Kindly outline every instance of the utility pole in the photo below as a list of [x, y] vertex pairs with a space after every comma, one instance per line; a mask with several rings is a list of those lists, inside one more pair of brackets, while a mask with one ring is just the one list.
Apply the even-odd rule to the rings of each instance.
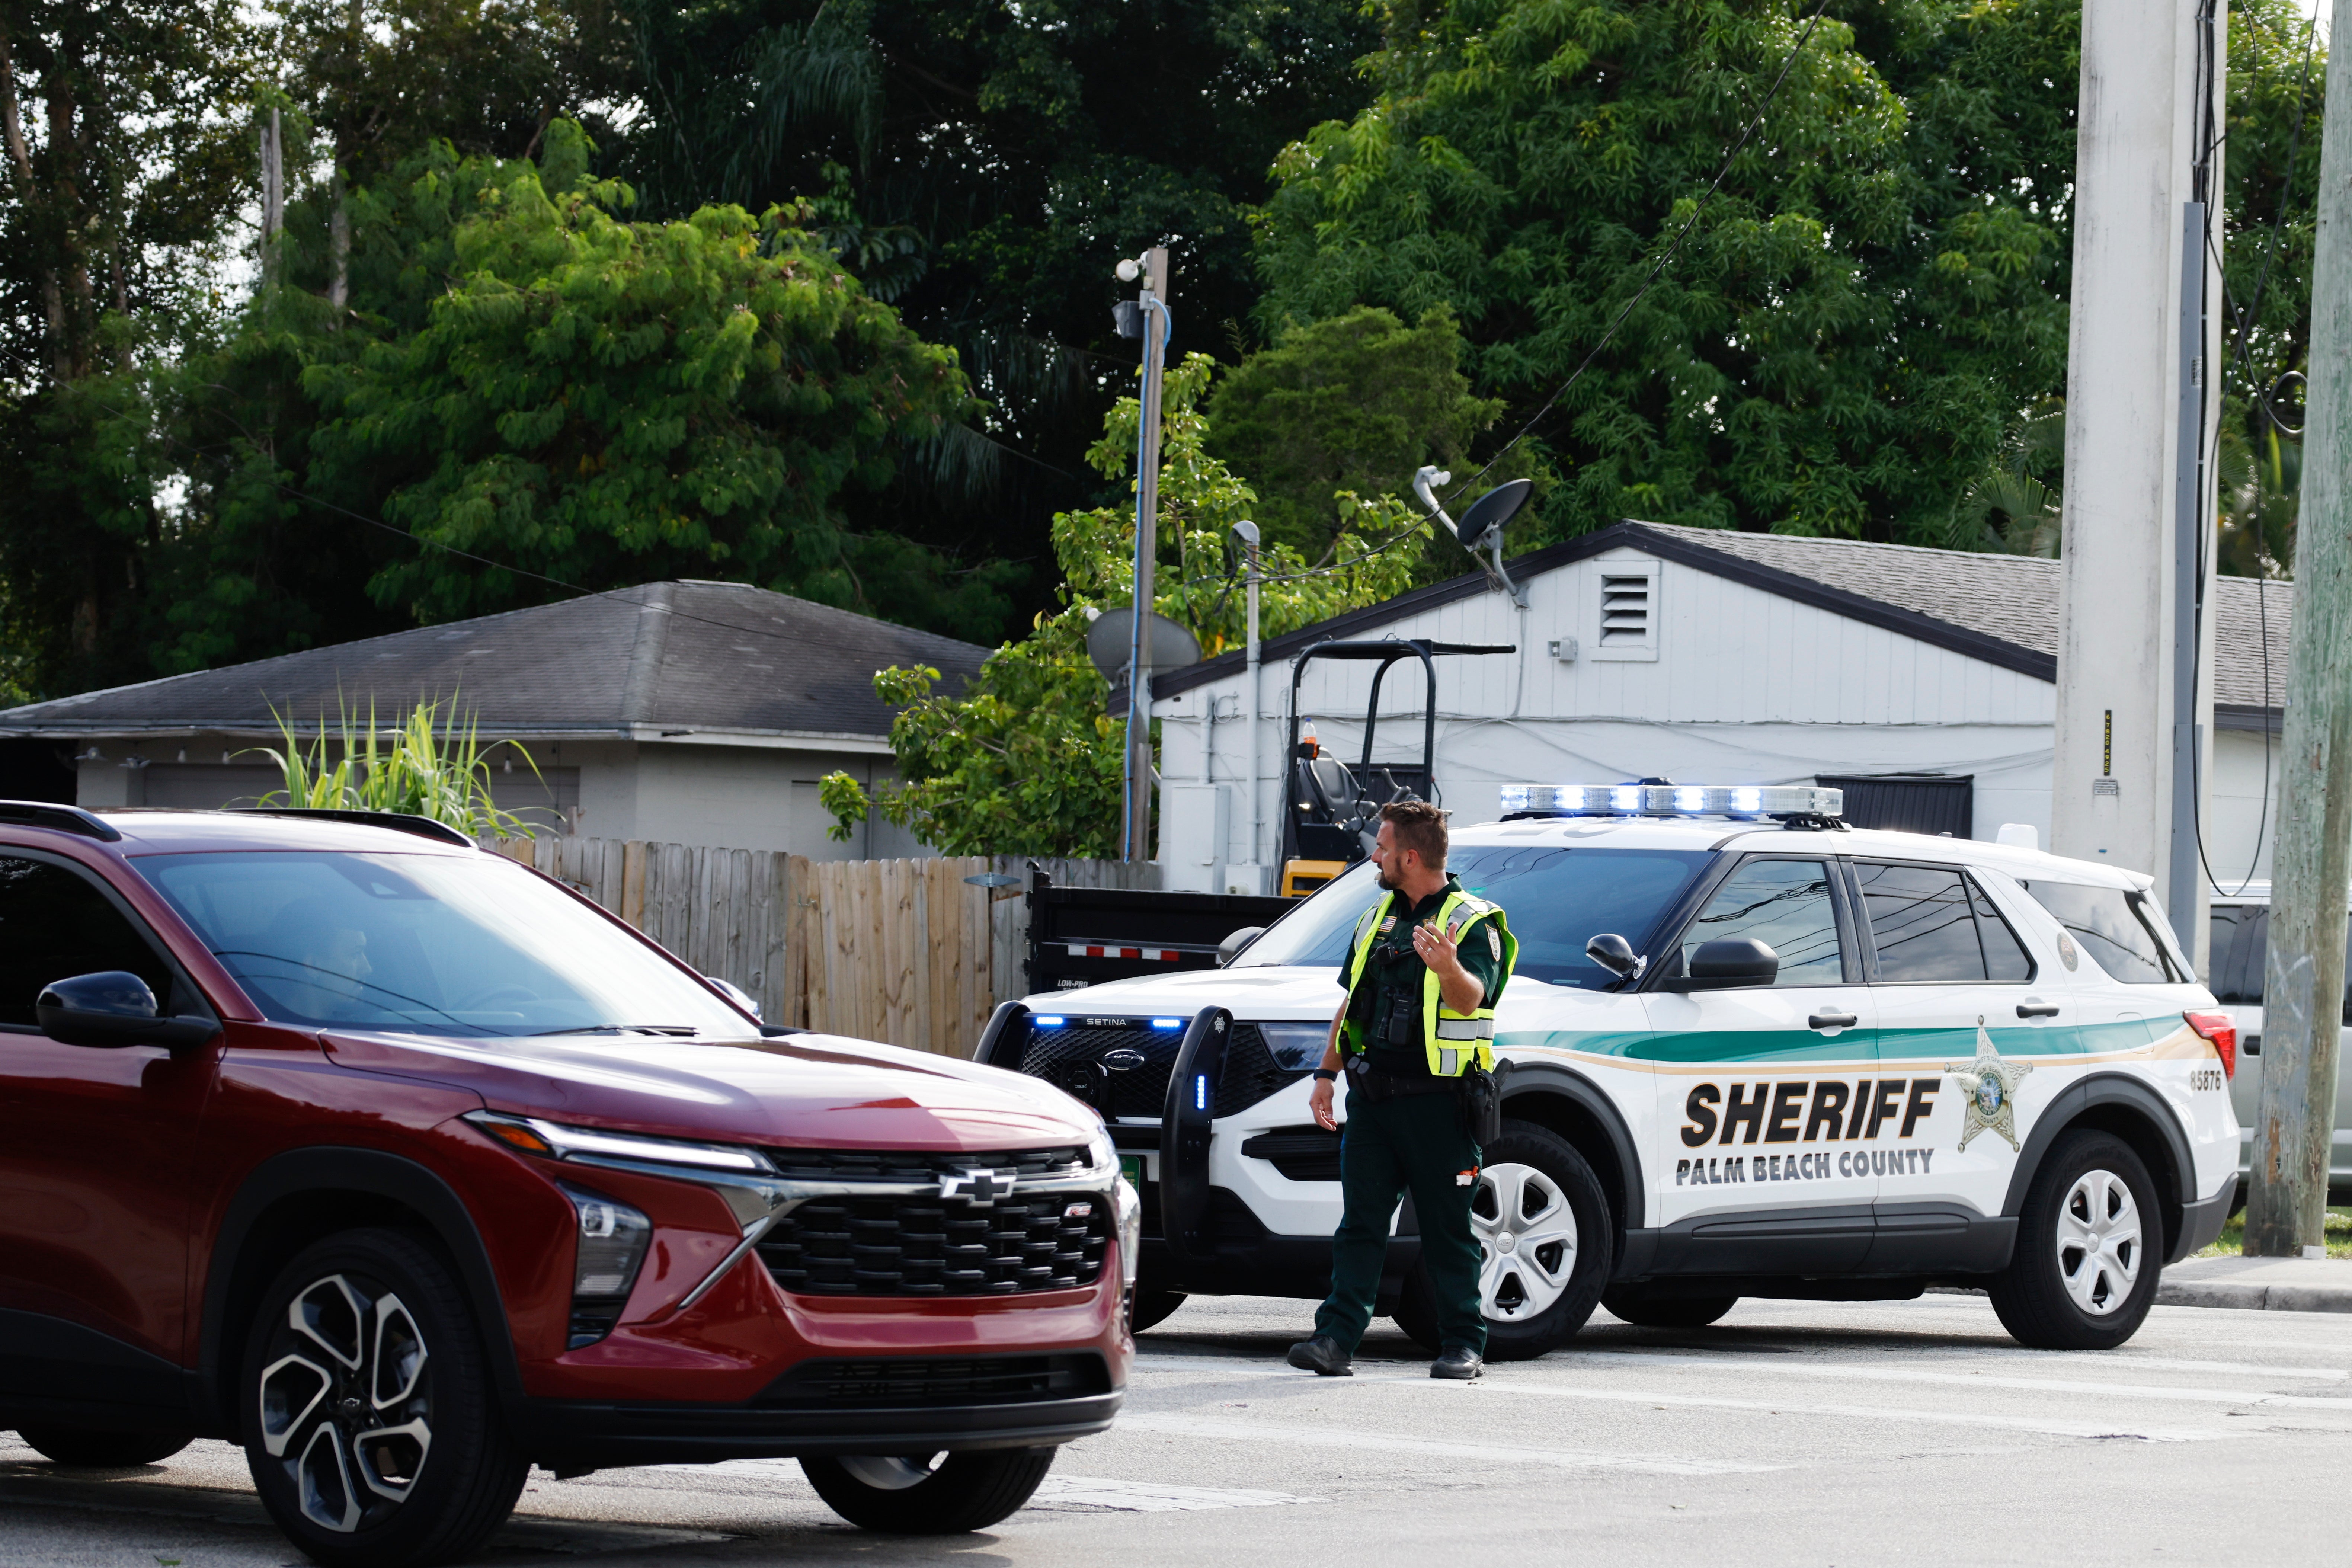
[[[2322, 1247], [2337, 1076], [2348, 882], [2352, 882], [2352, 541], [2346, 532], [2352, 510], [2352, 73], [2335, 72], [2328, 80], [2323, 127], [2300, 521], [2294, 555], [2294, 604], [2265, 974], [2263, 1075], [2252, 1155], [2243, 1252], [2250, 1256], [2295, 1256]], [[2352, 23], [2352, 0], [2335, 0], [2330, 37]]]
[[2063, 533], [2063, 586], [2050, 840], [2054, 852], [2153, 875], [2177, 935], [2201, 972], [2206, 963], [2206, 891], [2197, 830], [2210, 775], [2212, 623], [2200, 603], [2216, 563], [2214, 450], [2221, 406], [2212, 374], [2220, 354], [2219, 226], [2210, 220], [2219, 197], [2226, 32], [2217, 0], [2084, 0]]
[[1162, 380], [1165, 344], [1173, 326], [1166, 305], [1170, 296], [1169, 251], [1155, 246], [1142, 254], [1139, 301], [1143, 333], [1141, 411], [1137, 494], [1138, 521], [1133, 580], [1129, 711], [1126, 739], [1124, 859], [1134, 864], [1149, 860], [1154, 781], [1150, 736], [1150, 615], [1154, 600]]

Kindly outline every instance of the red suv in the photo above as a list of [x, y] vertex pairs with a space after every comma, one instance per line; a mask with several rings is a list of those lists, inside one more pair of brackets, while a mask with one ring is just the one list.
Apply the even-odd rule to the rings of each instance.
[[764, 1026], [719, 988], [571, 890], [422, 819], [337, 813], [106, 812], [0, 802], [0, 1424], [61, 1465], [150, 1463], [200, 1436], [241, 1442], [261, 1498], [289, 1538], [320, 1563], [383, 1565], [448, 1561], [475, 1550], [508, 1514], [533, 1462], [564, 1476], [612, 1465], [796, 1456], [824, 1500], [854, 1523], [907, 1532], [975, 1530], [1019, 1508], [1064, 1442], [1105, 1429], [1120, 1403], [1132, 1349], [1123, 1299], [1134, 1271], [1138, 1206], [1098, 1119], [1060, 1091], [1012, 1073], [864, 1042]]

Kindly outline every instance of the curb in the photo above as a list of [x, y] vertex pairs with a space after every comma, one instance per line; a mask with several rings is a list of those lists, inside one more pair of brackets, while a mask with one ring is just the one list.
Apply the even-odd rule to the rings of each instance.
[[2154, 1304], [2160, 1306], [2322, 1312], [2352, 1313], [2352, 1289], [2304, 1285], [2263, 1285], [2214, 1280], [2174, 1280], [2168, 1278], [2160, 1280]]

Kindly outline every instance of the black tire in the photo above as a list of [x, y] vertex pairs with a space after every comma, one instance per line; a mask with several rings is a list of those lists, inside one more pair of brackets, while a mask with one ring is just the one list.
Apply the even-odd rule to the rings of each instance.
[[1717, 1321], [1737, 1305], [1737, 1296], [1670, 1298], [1647, 1298], [1638, 1286], [1604, 1291], [1600, 1304], [1611, 1314], [1630, 1324], [1645, 1327], [1685, 1329], [1702, 1327]]
[[[2139, 1157], [2119, 1139], [2103, 1132], [2083, 1131], [2064, 1134], [2048, 1150], [2021, 1205], [2013, 1260], [1990, 1285], [1989, 1294], [2001, 1323], [2020, 1343], [2036, 1349], [2109, 1350], [2130, 1340], [2144, 1320], [2157, 1292], [2164, 1249], [2164, 1228], [2155, 1184]], [[2094, 1240], [2118, 1237], [2128, 1226], [2137, 1239], [2088, 1247], [2064, 1246], [2066, 1241], [2089, 1226]]]
[[37, 1427], [17, 1429], [19, 1437], [56, 1465], [70, 1467], [122, 1468], [153, 1464], [182, 1450], [193, 1440], [189, 1435], [147, 1431], [107, 1431]]
[[964, 1452], [897, 1459], [806, 1458], [800, 1462], [814, 1489], [838, 1515], [862, 1529], [888, 1533], [927, 1535], [960, 1533], [986, 1529], [1025, 1505], [1049, 1470], [1056, 1452], [1053, 1447]]
[[1138, 1333], [1150, 1330], [1171, 1316], [1189, 1299], [1185, 1292], [1149, 1289], [1139, 1286], [1134, 1290], [1130, 1305], [1130, 1331]]
[[[509, 1515], [530, 1467], [506, 1433], [492, 1392], [478, 1323], [451, 1269], [428, 1247], [399, 1231], [365, 1228], [330, 1237], [305, 1249], [272, 1281], [248, 1330], [238, 1392], [248, 1465], [261, 1500], [280, 1529], [307, 1556], [329, 1568], [412, 1568], [459, 1561], [474, 1553]], [[427, 1442], [421, 1451], [412, 1428], [421, 1421]]]
[[[1560, 1347], [1582, 1327], [1600, 1300], [1613, 1261], [1614, 1232], [1606, 1194], [1584, 1156], [1558, 1134], [1530, 1122], [1506, 1119], [1501, 1136], [1483, 1152], [1481, 1187], [1473, 1206], [1483, 1237], [1499, 1216], [1492, 1212], [1497, 1192], [1493, 1176], [1511, 1167], [1526, 1167], [1554, 1190], [1573, 1219], [1576, 1255], [1563, 1290], [1549, 1305], [1530, 1316], [1516, 1318], [1486, 1311], [1488, 1361], [1530, 1360]], [[1433, 1355], [1442, 1348], [1436, 1301], [1418, 1264], [1405, 1281], [1393, 1318], [1401, 1329]], [[1536, 1252], [1537, 1266], [1548, 1272], [1551, 1250], [1547, 1245]], [[1507, 1279], [1499, 1296], [1507, 1305], [1513, 1290]], [[1532, 1181], [1523, 1190], [1549, 1196]], [[1522, 1279], [1518, 1299], [1525, 1301], [1530, 1289]]]

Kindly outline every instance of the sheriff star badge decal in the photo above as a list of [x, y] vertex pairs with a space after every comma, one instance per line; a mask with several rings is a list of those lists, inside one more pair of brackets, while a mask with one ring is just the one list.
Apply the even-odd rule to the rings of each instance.
[[2019, 1150], [2015, 1128], [2013, 1097], [2017, 1085], [2033, 1070], [2030, 1063], [2011, 1062], [2000, 1057], [1979, 1016], [1976, 1056], [1970, 1063], [1947, 1063], [1944, 1069], [1956, 1084], [1969, 1092], [1963, 1130], [1958, 1147], [1963, 1152], [1979, 1132], [1990, 1129]]

